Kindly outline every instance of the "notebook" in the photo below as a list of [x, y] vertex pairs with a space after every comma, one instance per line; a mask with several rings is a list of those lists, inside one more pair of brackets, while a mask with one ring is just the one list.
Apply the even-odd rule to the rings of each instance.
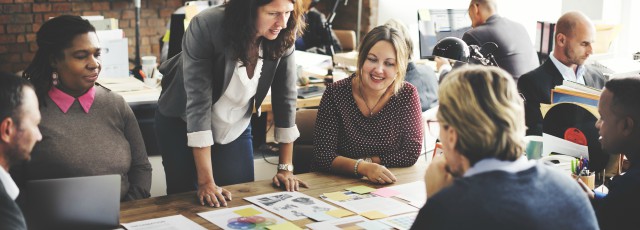
[[119, 225], [120, 193], [121, 179], [120, 175], [107, 175], [69, 178], [37, 180], [28, 181], [27, 185], [25, 201], [26, 205], [25, 215], [29, 229], [102, 229], [109, 228], [113, 229]]

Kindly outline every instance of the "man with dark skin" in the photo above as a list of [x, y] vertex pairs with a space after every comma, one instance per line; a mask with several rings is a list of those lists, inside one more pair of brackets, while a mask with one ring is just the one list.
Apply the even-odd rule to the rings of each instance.
[[600, 117], [595, 126], [599, 129], [600, 140], [603, 150], [610, 154], [624, 154], [630, 162], [630, 167], [623, 175], [615, 177], [608, 185], [609, 190], [608, 194], [595, 193], [586, 186], [582, 181], [578, 180], [582, 187], [591, 199], [601, 229], [637, 229], [640, 224], [640, 219], [636, 217], [640, 210], [640, 158], [640, 100], [640, 76], [625, 78], [615, 78], [606, 83], [605, 88], [601, 95], [598, 106]]

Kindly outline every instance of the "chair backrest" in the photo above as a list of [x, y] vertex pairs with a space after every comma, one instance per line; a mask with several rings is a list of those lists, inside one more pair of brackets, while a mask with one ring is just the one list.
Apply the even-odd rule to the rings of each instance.
[[317, 109], [301, 109], [296, 112], [296, 125], [300, 133], [300, 136], [294, 143], [293, 165], [295, 166], [294, 171], [295, 174], [305, 173], [310, 171], [310, 167], [313, 160], [313, 142], [316, 118], [317, 118]]
[[354, 31], [350, 30], [340, 30], [334, 29], [333, 32], [334, 32], [342, 47], [342, 51], [345, 52], [353, 51], [355, 50], [357, 46], [356, 39], [356, 35]]

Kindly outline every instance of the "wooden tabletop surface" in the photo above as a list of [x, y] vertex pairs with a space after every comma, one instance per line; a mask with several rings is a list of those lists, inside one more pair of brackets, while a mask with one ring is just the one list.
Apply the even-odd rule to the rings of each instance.
[[[125, 223], [180, 214], [208, 229], [221, 229], [205, 219], [198, 216], [197, 213], [215, 210], [217, 209], [206, 206], [201, 206], [196, 199], [196, 191], [125, 202], [121, 203], [120, 222]], [[310, 188], [301, 188], [300, 192], [319, 199], [319, 195], [328, 192], [342, 191], [346, 188], [359, 185], [366, 185], [375, 188], [380, 188], [385, 186], [370, 183], [367, 181], [344, 176], [313, 172], [314, 173], [298, 174], [298, 178], [310, 184]], [[223, 187], [231, 192], [233, 200], [228, 202], [228, 207], [233, 207], [252, 204], [242, 198], [246, 197], [282, 191], [281, 189], [273, 187], [270, 180], [264, 180]], [[426, 169], [426, 161], [419, 160], [414, 166], [406, 168], [392, 168], [390, 169], [398, 179], [396, 183], [388, 186], [403, 184], [412, 182], [422, 180]], [[293, 223], [301, 227], [314, 221], [307, 219], [303, 220], [293, 221]]]

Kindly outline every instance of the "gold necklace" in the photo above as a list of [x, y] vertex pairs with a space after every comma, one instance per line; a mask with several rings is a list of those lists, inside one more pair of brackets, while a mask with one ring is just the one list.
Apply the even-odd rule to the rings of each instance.
[[[370, 118], [373, 114], [373, 109], [375, 109], [378, 105], [384, 95], [384, 93], [379, 97], [376, 103], [373, 107], [374, 108], [370, 108], [367, 101], [366, 96], [365, 98], [362, 91], [363, 87], [363, 84], [361, 79], [359, 79], [360, 83], [359, 92], [361, 97], [362, 97], [369, 112], [369, 116]], [[386, 94], [386, 89], [385, 92]]]

